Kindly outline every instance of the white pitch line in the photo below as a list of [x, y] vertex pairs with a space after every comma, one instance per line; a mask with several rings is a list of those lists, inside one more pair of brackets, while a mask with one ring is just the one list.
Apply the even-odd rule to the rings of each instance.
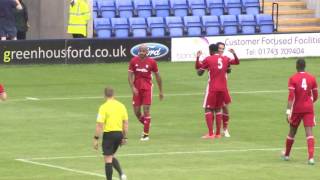
[[[40, 98], [34, 98], [28, 97], [25, 99], [14, 99], [8, 101], [14, 102], [18, 102], [32, 100], [50, 101], [67, 100], [74, 100], [93, 99], [101, 99], [104, 97], [98, 96], [91, 96], [93, 97], [87, 96], [89, 97], [58, 97], [48, 98], [44, 98], [38, 99]], [[260, 91], [232, 91], [229, 93], [234, 94], [255, 94], [274, 93], [284, 93], [288, 91], [286, 90], [262, 90]], [[171, 94], [165, 94], [165, 97], [169, 97], [188, 96], [200, 96], [205, 94], [203, 93], [175, 93]], [[118, 98], [132, 98], [132, 95], [121, 95], [119, 96], [115, 96]], [[158, 95], [154, 95], [155, 98]]]
[[41, 100], [39, 98], [29, 97], [24, 98], [27, 100], [37, 101]]
[[[105, 178], [105, 175], [97, 173], [93, 173], [88, 171], [84, 171], [75, 169], [68, 168], [61, 166], [54, 165], [46, 163], [42, 163], [29, 160], [25, 159], [15, 159], [18, 161], [30, 164], [41, 166], [52, 168], [58, 169], [71, 172], [76, 173], [83, 174], [87, 175], [100, 177]], [[114, 178], [112, 179], [118, 180], [118, 178]]]
[[[183, 151], [169, 152], [149, 153], [139, 153], [123, 154], [119, 154], [116, 156], [121, 157], [131, 157], [144, 156], [142, 157], [148, 156], [152, 156], [171, 155], [192, 154], [198, 154], [217, 153], [233, 153], [242, 152], [261, 151], [280, 151], [284, 149], [282, 148], [251, 148], [247, 149], [231, 149], [217, 150], [213, 150], [193, 151]], [[71, 159], [90, 158], [97, 158], [101, 156], [93, 156], [87, 155], [89, 156], [70, 156], [50, 157], [41, 157], [29, 158], [25, 158], [25, 160], [48, 160], [67, 159]], [[291, 148], [297, 150], [306, 149], [306, 147], [294, 147], [296, 148]], [[315, 147], [316, 149], [320, 148], [320, 147]], [[20, 159], [15, 159], [18, 160]]]

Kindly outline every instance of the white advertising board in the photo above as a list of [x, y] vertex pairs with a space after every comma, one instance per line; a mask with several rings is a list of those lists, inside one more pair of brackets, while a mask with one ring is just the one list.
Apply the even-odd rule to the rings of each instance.
[[249, 35], [227, 36], [200, 37], [180, 38], [172, 38], [172, 45], [171, 52], [173, 62], [194, 61], [196, 56], [196, 52], [199, 50], [203, 51], [203, 57], [208, 55], [208, 45], [213, 43], [222, 42], [226, 44], [226, 55], [229, 56], [231, 55], [227, 53], [228, 48], [233, 48], [241, 59], [246, 59], [273, 58], [302, 57], [320, 56], [320, 33], [301, 33], [297, 34], [271, 34]]

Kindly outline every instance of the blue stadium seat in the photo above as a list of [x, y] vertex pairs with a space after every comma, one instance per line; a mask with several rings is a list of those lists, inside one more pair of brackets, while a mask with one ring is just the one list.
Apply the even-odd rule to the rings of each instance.
[[259, 0], [242, 0], [242, 5], [246, 13], [247, 14], [251, 14], [255, 15], [260, 13], [260, 4]]
[[202, 26], [201, 21], [199, 16], [186, 16], [182, 19], [184, 19], [184, 24], [186, 28], [188, 36], [201, 36], [202, 32]]
[[206, 15], [206, 7], [205, 0], [188, 0], [189, 6], [189, 7], [191, 10], [193, 16], [201, 16]]
[[254, 15], [238, 15], [239, 24], [241, 31], [242, 34], [255, 34], [256, 32], [256, 21]]
[[172, 0], [170, 1], [171, 5], [171, 8], [173, 12], [174, 16], [178, 16], [183, 17], [188, 15], [188, 7], [187, 0]]
[[259, 27], [260, 31], [260, 33], [273, 33], [274, 29], [274, 23], [272, 19], [272, 15], [266, 14], [257, 14], [256, 16], [257, 26]]
[[93, 19], [97, 18], [98, 16], [98, 9], [99, 11], [98, 4], [98, 0], [94, 0], [93, 3], [92, 9], [93, 13], [92, 17], [93, 15]]
[[210, 36], [211, 35], [219, 35], [220, 33], [220, 24], [218, 16], [202, 16], [202, 20], [203, 26], [205, 30], [206, 35]]
[[129, 18], [129, 22], [131, 29], [131, 31], [133, 35], [133, 37], [146, 37], [147, 35], [147, 25], [145, 19], [146, 18], [140, 17], [132, 17], [134, 18]]
[[166, 17], [170, 15], [170, 5], [168, 0], [152, 0], [152, 5], [155, 12], [155, 16], [160, 17]]
[[114, 0], [103, 0], [99, 2], [99, 8], [101, 12], [102, 17], [105, 18], [112, 18], [116, 16], [116, 9]]
[[237, 15], [241, 14], [242, 10], [242, 5], [241, 0], [225, 0], [225, 7], [227, 11], [228, 14], [231, 15]]
[[97, 18], [95, 19], [94, 20], [94, 28], [96, 32], [98, 38], [107, 38], [111, 37], [112, 31], [112, 29], [110, 19], [106, 18]]
[[129, 35], [129, 26], [127, 18], [112, 18], [111, 21], [113, 30], [115, 34], [115, 37], [128, 37]]
[[165, 36], [166, 24], [165, 26], [164, 18], [162, 17], [148, 17], [147, 20], [148, 25], [149, 29], [150, 33], [151, 31], [151, 36], [156, 37], [161, 37]]
[[131, 17], [133, 17], [133, 12], [134, 8], [131, 0], [116, 0], [116, 8], [117, 8], [119, 12], [119, 16], [122, 17], [126, 18]]
[[169, 17], [166, 17], [166, 23], [168, 28], [169, 34], [169, 35], [173, 37], [178, 36], [183, 36], [183, 27], [184, 29], [183, 23], [181, 17], [173, 16]]
[[222, 0], [206, 0], [207, 6], [208, 9], [211, 15], [214, 15], [219, 16], [224, 14], [224, 1]]
[[134, 6], [138, 16], [140, 17], [144, 17], [146, 18], [151, 16], [152, 14], [152, 6], [150, 0], [134, 0]]
[[238, 26], [237, 17], [234, 15], [222, 15], [221, 17], [220, 15], [220, 20], [222, 28], [224, 32], [224, 34], [229, 35], [237, 34], [238, 32]]

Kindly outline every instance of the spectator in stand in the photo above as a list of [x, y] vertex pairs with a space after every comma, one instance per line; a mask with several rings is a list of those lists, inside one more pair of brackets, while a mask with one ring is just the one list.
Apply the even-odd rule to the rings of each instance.
[[26, 38], [26, 33], [28, 30], [28, 29], [30, 26], [28, 22], [28, 10], [23, 0], [19, 0], [20, 3], [23, 9], [21, 10], [16, 10], [15, 12], [15, 16], [17, 32], [17, 39], [20, 40], [25, 40]]
[[15, 9], [20, 10], [24, 9], [23, 8], [19, 1], [20, 0], [0, 0], [0, 36], [1, 40], [8, 40], [6, 39], [16, 40], [17, 38], [17, 31], [15, 23], [15, 18], [14, 11]]
[[69, 21], [67, 33], [72, 34], [73, 38], [86, 38], [87, 36], [87, 29], [88, 21], [89, 21], [91, 17], [90, 10], [90, 6], [88, 2], [88, 0], [72, 0], [70, 1], [69, 14]]

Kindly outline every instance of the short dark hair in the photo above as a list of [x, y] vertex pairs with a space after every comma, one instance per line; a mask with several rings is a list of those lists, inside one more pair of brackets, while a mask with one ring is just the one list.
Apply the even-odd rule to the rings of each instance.
[[303, 59], [305, 58], [299, 58], [296, 62], [296, 67], [298, 71], [302, 71], [305, 70], [306, 64], [305, 60]]
[[218, 46], [215, 44], [210, 44], [209, 46], [209, 50], [210, 54], [213, 54], [217, 52], [218, 50]]
[[217, 42], [216, 44], [218, 48], [220, 45], [226, 46], [225, 45], [225, 43], [221, 42]]
[[104, 90], [105, 97], [108, 97], [109, 98], [114, 96], [114, 89], [111, 87], [106, 87]]

